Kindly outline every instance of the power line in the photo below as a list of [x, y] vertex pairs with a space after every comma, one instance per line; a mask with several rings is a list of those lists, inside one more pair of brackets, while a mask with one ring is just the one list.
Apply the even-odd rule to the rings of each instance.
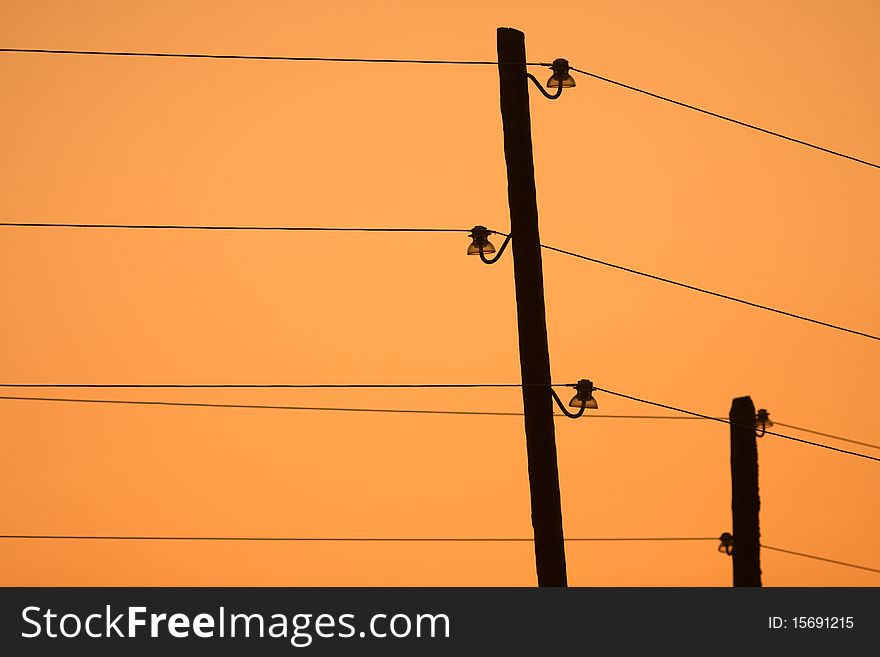
[[765, 430], [763, 435], [770, 435], [807, 445], [821, 448], [874, 461], [880, 462], [880, 458], [835, 447], [828, 445], [807, 440], [789, 435], [771, 431]]
[[325, 227], [303, 226], [252, 226], [230, 225], [167, 225], [145, 224], [138, 225], [120, 224], [23, 222], [0, 222], [0, 227], [27, 227], [60, 228], [110, 229], [197, 230], [228, 231], [279, 231], [302, 232], [371, 232], [386, 233], [403, 232], [410, 233], [415, 232], [444, 233], [470, 233], [469, 229], [408, 227]]
[[428, 414], [461, 415], [514, 416], [521, 416], [521, 413], [470, 411], [458, 411], [374, 408], [296, 406], [245, 404], [211, 403], [134, 400], [108, 400], [6, 396], [0, 396], [0, 400], [9, 400], [80, 403], [158, 406], [208, 408], [222, 408], [278, 410], [320, 411], [375, 413]]
[[[0, 396], [0, 400], [111, 404], [215, 408], [282, 410], [381, 413], [422, 414], [521, 417], [524, 413], [518, 412], [471, 411], [460, 410], [404, 409], [346, 407], [328, 407], [215, 403], [157, 401], [143, 400], [119, 400], [8, 396]], [[585, 417], [604, 419], [676, 420], [695, 420], [700, 418], [688, 416], [621, 415], [591, 414]], [[561, 413], [554, 416], [562, 417]]]
[[[0, 383], [0, 388], [52, 388], [75, 389], [402, 389], [423, 388], [427, 389], [446, 388], [518, 388], [525, 384], [132, 384], [38, 383]], [[678, 420], [725, 420], [721, 418], [696, 415], [660, 416], [656, 415], [612, 415], [591, 413], [582, 417], [625, 419]], [[521, 416], [522, 413], [443, 410], [365, 409], [353, 409], [366, 412], [395, 412], [513, 416]], [[781, 426], [871, 448], [880, 449], [880, 445], [784, 423], [774, 419], [774, 425]], [[287, 410], [348, 410], [341, 408], [231, 404], [201, 404], [206, 407], [255, 408]], [[93, 399], [80, 400], [63, 398], [0, 396], [0, 399], [42, 401], [78, 401], [84, 403], [100, 403], [109, 401]], [[569, 384], [552, 384], [558, 388]], [[119, 400], [109, 400], [118, 403], [124, 403]]]
[[[412, 233], [424, 232], [431, 233], [469, 233], [470, 229], [402, 227], [334, 227], [278, 226], [184, 225], [136, 225], [114, 224], [71, 223], [19, 222], [0, 222], [0, 227], [59, 228], [161, 230], [259, 231], [320, 232], [339, 232]], [[705, 294], [796, 319], [871, 339], [880, 341], [880, 337], [853, 329], [804, 316], [670, 279], [556, 247], [542, 244], [542, 248], [615, 269]], [[503, 237], [509, 235], [501, 231], [490, 231]]]
[[[260, 55], [235, 55], [200, 53], [177, 53], [113, 51], [46, 49], [0, 48], [0, 52], [24, 54], [46, 54], [139, 57], [275, 61], [300, 62], [373, 63], [408, 64], [473, 65], [489, 65], [496, 66], [503, 62], [488, 60], [401, 59], [395, 58], [368, 58], [272, 56]], [[571, 67], [571, 70], [596, 79], [726, 121], [738, 125], [875, 168], [880, 168], [880, 165], [751, 124], [679, 101], [578, 68]], [[550, 67], [551, 63], [541, 62], [528, 62], [527, 66]]]
[[[118, 388], [141, 389], [161, 388], [172, 389], [333, 389], [416, 389], [425, 388], [429, 389], [490, 388], [518, 388], [532, 386], [547, 386], [543, 384], [511, 383], [417, 383], [386, 384], [366, 383], [331, 384], [176, 384], [102, 383], [0, 383], [0, 388], [94, 388], [107, 389]], [[558, 387], [573, 387], [574, 384], [555, 383], [550, 385]]]
[[[262, 384], [148, 383], [0, 383], [0, 388], [113, 389], [268, 389], [460, 389], [519, 388], [531, 386], [544, 386], [544, 384], [504, 383], [418, 383], [378, 384], [372, 383], [340, 384]], [[673, 416], [627, 415], [608, 415], [590, 414], [583, 417], [649, 419], [698, 419], [728, 422], [726, 418], [704, 416], [686, 411], [687, 415]], [[86, 399], [82, 400], [63, 398], [0, 396], [0, 399], [44, 401], [77, 401], [85, 403], [113, 402], [118, 403], [141, 403], [136, 401]], [[855, 444], [880, 449], [880, 445], [861, 441], [774, 421], [778, 425]], [[358, 410], [384, 412], [415, 412], [461, 414], [506, 415], [521, 415], [521, 413], [506, 413], [467, 411], [422, 411], [395, 409], [353, 409]], [[208, 406], [239, 408], [270, 408], [300, 410], [323, 410], [317, 407], [251, 405], [244, 404], [204, 404]], [[574, 384], [552, 383], [552, 387], [573, 387]], [[174, 401], [168, 404], [182, 404]], [[328, 410], [347, 410], [342, 408]]]
[[[132, 405], [182, 407], [310, 411], [449, 415], [476, 416], [522, 417], [524, 413], [516, 412], [416, 409], [406, 409], [272, 405], [197, 402], [176, 402], [160, 400], [121, 400], [12, 396], [0, 396], [0, 400]], [[600, 419], [676, 420], [697, 419], [709, 420], [730, 424], [728, 419], [710, 416], [658, 403], [595, 387], [594, 390], [686, 414], [681, 416], [589, 414], [581, 417]], [[293, 387], [322, 388], [356, 387], [360, 386], [296, 386], [228, 386], [224, 385], [210, 386], [153, 386], [148, 384], [143, 386], [84, 384], [68, 384], [64, 386], [48, 386], [0, 384], [0, 387], [84, 387], [88, 388], [125, 387], [187, 387], [191, 388], [212, 387], [232, 388], [239, 387], [275, 388]], [[879, 458], [766, 430], [764, 435], [771, 435], [846, 454], [879, 461]], [[416, 387], [494, 387], [520, 387], [515, 384], [496, 384], [492, 386], [485, 384], [437, 384], [433, 385], [417, 385]], [[396, 388], [413, 386], [373, 386], [368, 387], [389, 387]], [[872, 447], [876, 447], [868, 443], [858, 443]], [[556, 412], [555, 417], [563, 417]]]
[[[711, 420], [730, 425], [729, 419], [715, 417], [668, 405], [625, 394], [594, 386], [594, 390], [640, 403], [678, 412], [709, 420]], [[766, 430], [764, 434], [774, 436], [808, 445], [825, 449], [869, 460], [880, 462], [880, 458], [827, 445], [810, 441], [785, 434]]]
[[826, 327], [875, 340], [880, 341], [880, 337], [842, 326], [822, 321], [728, 295], [666, 278], [594, 258], [552, 246], [541, 244], [542, 248], [605, 266], [687, 289], [730, 301]]
[[614, 80], [583, 70], [571, 67], [570, 70], [586, 75], [590, 77], [670, 103], [741, 126], [827, 153], [875, 168], [880, 168], [880, 165], [808, 142], [773, 131], [698, 107]]
[[774, 424], [780, 426], [830, 438], [837, 440], [868, 447], [876, 449], [880, 449], [880, 444], [869, 443], [848, 438], [833, 434], [817, 431], [802, 427], [784, 423], [774, 420]]
[[[102, 535], [0, 535], [0, 539], [43, 540], [96, 540], [169, 541], [240, 541], [269, 542], [273, 541], [284, 542], [413, 542], [436, 543], [448, 542], [463, 543], [493, 543], [502, 542], [533, 543], [535, 538], [517, 537], [271, 537], [239, 536], [124, 536]], [[652, 541], [717, 541], [718, 537], [587, 537], [585, 538], [565, 538], [567, 542], [631, 542]]]
[[821, 561], [844, 566], [876, 573], [880, 573], [880, 569], [847, 562], [841, 561], [819, 556], [765, 545], [760, 546], [765, 549]]
[[[0, 535], [0, 540], [69, 540], [92, 541], [156, 541], [179, 542], [273, 542], [324, 543], [330, 542], [369, 543], [534, 543], [534, 538], [516, 537], [278, 537], [256, 536], [171, 536], [97, 535], [32, 535]], [[573, 537], [564, 539], [566, 543], [587, 542], [678, 542], [717, 541], [718, 537]], [[880, 569], [765, 545], [761, 545], [765, 549], [812, 559], [870, 572], [880, 573]]]
[[[290, 62], [327, 62], [350, 63], [435, 64], [460, 65], [498, 65], [499, 61], [483, 60], [406, 59], [390, 58], [348, 58], [344, 57], [290, 56], [239, 55], [192, 53], [143, 52], [117, 51], [42, 49], [0, 48], [0, 52], [27, 54], [51, 54], [138, 57], [181, 58], [237, 60], [285, 61]], [[535, 66], [550, 67], [550, 63], [530, 62], [526, 66]]]
[[[422, 543], [534, 543], [534, 538], [518, 537], [280, 537], [258, 536], [188, 536], [120, 535], [31, 535], [0, 535], [1, 540], [79, 540], [102, 541], [156, 541], [241, 542], [341, 542]], [[717, 541], [718, 537], [573, 537], [565, 538], [565, 542], [676, 542]], [[880, 574], [880, 569], [765, 545], [761, 545], [763, 549], [771, 550]]]

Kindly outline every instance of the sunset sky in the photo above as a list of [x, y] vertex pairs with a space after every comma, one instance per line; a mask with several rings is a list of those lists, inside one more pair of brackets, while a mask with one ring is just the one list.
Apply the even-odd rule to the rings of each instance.
[[[0, 53], [0, 221], [73, 223], [510, 228], [496, 66], [206, 60]], [[467, 235], [96, 230], [0, 227], [0, 383], [517, 383], [520, 375], [511, 253], [491, 268], [466, 255]], [[0, 400], [0, 534], [363, 537], [531, 537], [523, 418], [136, 406]], [[523, 30], [530, 62], [566, 57], [573, 66], [871, 161], [880, 162], [880, 3], [871, 0], [492, 2], [169, 1], [0, 1], [0, 47], [297, 56], [494, 60], [499, 25]], [[575, 74], [577, 86], [552, 103], [531, 90], [531, 111], [541, 236], [544, 243], [869, 333], [880, 334], [880, 171]], [[715, 416], [726, 416], [733, 397], [748, 395], [778, 421], [880, 445], [880, 343], [703, 295], [547, 251], [543, 260], [553, 381], [589, 378], [602, 387]], [[0, 540], [0, 585], [535, 585], [531, 543], [223, 543]], [[731, 529], [728, 429], [709, 420], [556, 419], [564, 523], [567, 537], [713, 537]], [[769, 545], [880, 568], [880, 463], [767, 436], [759, 440], [762, 542]], [[0, 395], [404, 409], [522, 411], [520, 390], [79, 390], [4, 388]], [[732, 561], [706, 542], [568, 543], [569, 583], [578, 586], [730, 586]], [[880, 575], [768, 551], [761, 554], [765, 586], [879, 586]], [[665, 414], [661, 410], [597, 393], [601, 414]], [[879, 450], [785, 429], [785, 433], [878, 457]]]

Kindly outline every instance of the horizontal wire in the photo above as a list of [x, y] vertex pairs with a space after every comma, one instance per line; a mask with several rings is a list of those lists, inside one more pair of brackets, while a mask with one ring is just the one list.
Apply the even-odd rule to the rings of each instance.
[[[79, 389], [372, 389], [445, 388], [516, 388], [542, 384], [131, 384], [37, 383], [0, 383], [0, 388], [48, 388]], [[775, 425], [781, 426], [871, 448], [880, 449], [880, 445], [844, 437], [839, 435], [822, 432], [774, 420]], [[604, 415], [590, 414], [582, 417], [649, 419], [685, 419], [689, 420], [708, 419], [724, 421], [724, 418], [710, 418], [697, 415], [663, 416], [641, 415]], [[12, 399], [42, 401], [66, 401], [99, 402], [107, 400], [75, 400], [63, 398], [25, 397], [2, 396], [0, 399]], [[506, 413], [467, 411], [407, 411], [451, 414], [522, 415], [521, 413]], [[306, 407], [233, 405], [218, 405], [220, 407], [298, 409]], [[571, 387], [573, 384], [551, 384], [556, 387]], [[382, 411], [386, 409], [358, 409]], [[387, 409], [393, 411], [398, 409]]]
[[542, 244], [542, 248], [605, 266], [687, 289], [730, 301], [822, 326], [879, 341], [880, 337], [857, 330], [811, 318], [721, 293], [630, 268], [594, 258], [560, 248]]
[[818, 431], [802, 427], [784, 423], [774, 420], [773, 424], [780, 426], [821, 436], [830, 438], [841, 441], [868, 447], [876, 449], [880, 449], [880, 444], [869, 443], [848, 438], [833, 434]]
[[583, 70], [572, 67], [569, 70], [633, 91], [682, 107], [744, 127], [830, 154], [875, 168], [880, 168], [880, 165], [837, 151], [795, 138], [726, 116], [657, 94], [652, 92]]
[[0, 227], [84, 228], [93, 229], [125, 229], [186, 230], [243, 231], [281, 231], [304, 232], [372, 232], [388, 233], [395, 232], [423, 232], [470, 233], [470, 229], [405, 227], [321, 227], [291, 226], [251, 226], [229, 225], [168, 225], [146, 224], [137, 225], [125, 224], [64, 223], [30, 222], [0, 222]]
[[[0, 396], [0, 400], [132, 405], [183, 407], [309, 411], [377, 413], [424, 414], [474, 416], [521, 417], [525, 415], [520, 412], [474, 411], [456, 410], [406, 409], [347, 407], [326, 407], [195, 402], [182, 402], [143, 400], [121, 400], [12, 396]], [[606, 419], [678, 420], [711, 420], [730, 425], [730, 420], [705, 415], [595, 387], [595, 390], [636, 401], [680, 412], [687, 415], [680, 416], [638, 415], [624, 414], [584, 414], [583, 418]], [[765, 431], [764, 435], [771, 435], [846, 454], [879, 461], [879, 458], [818, 443], [771, 431]], [[877, 447], [869, 443], [858, 443], [872, 447]], [[552, 413], [556, 417], [564, 417], [559, 413]], [[84, 386], [88, 387], [106, 387], [104, 386]]]
[[[496, 66], [500, 64], [521, 65], [521, 62], [500, 62], [492, 60], [455, 60], [433, 59], [319, 57], [315, 56], [304, 56], [232, 55], [224, 54], [114, 51], [17, 48], [0, 48], [0, 52], [24, 54], [45, 54], [140, 57], [211, 59], [304, 62], [377, 63], [410, 64], [483, 65]], [[880, 168], [880, 165], [808, 142], [682, 102], [572, 66], [569, 70], [630, 90], [738, 125], [875, 168]], [[549, 67], [551, 63], [541, 62], [527, 62], [527, 66]]]
[[[124, 229], [191, 230], [248, 231], [341, 232], [432, 232], [469, 233], [470, 229], [432, 228], [333, 227], [248, 226], [186, 225], [141, 225], [27, 222], [0, 222], [0, 227], [87, 228]], [[580, 254], [560, 248], [542, 244], [542, 248], [641, 276], [771, 312], [879, 341], [880, 337], [753, 302], [669, 279]], [[503, 231], [491, 231], [492, 233], [507, 236]]]
[[[0, 388], [13, 388], [164, 389], [313, 389], [368, 388], [384, 389], [429, 388], [518, 388], [544, 384], [523, 384], [509, 383], [479, 384], [287, 384], [123, 384], [79, 383], [57, 384], [29, 383], [24, 384], [2, 383]], [[267, 404], [232, 404], [228, 403], [106, 399], [76, 399], [65, 397], [33, 397], [2, 395], [0, 400], [21, 401], [65, 402], [87, 404], [124, 404], [158, 406], [187, 406], [195, 408], [247, 408], [269, 410], [314, 411], [331, 411], [363, 413], [400, 413], [450, 415], [479, 415], [505, 417], [522, 417], [524, 413], [497, 411], [473, 411], [379, 408], [362, 408], [311, 406], [286, 406]], [[593, 389], [648, 404], [681, 412], [686, 415], [627, 415], [586, 414], [581, 417], [594, 418], [646, 420], [711, 420], [730, 425], [727, 418], [713, 417], [639, 399], [600, 388]], [[766, 430], [764, 435], [771, 435], [866, 458], [872, 457]], [[879, 449], [878, 445], [775, 422], [777, 424], [847, 442]], [[563, 417], [562, 413], [554, 413], [554, 417]], [[573, 384], [552, 384], [558, 386]]]
[[[122, 535], [0, 535], [0, 540], [82, 540], [105, 541], [155, 541], [232, 542], [362, 542], [405, 543], [534, 543], [534, 538], [518, 537], [283, 537], [229, 536], [144, 536]], [[718, 541], [718, 537], [573, 537], [564, 539], [565, 542], [675, 542]], [[880, 573], [880, 569], [765, 545], [760, 546], [765, 549], [812, 559], [871, 572]]]
[[[424, 59], [370, 58], [299, 56], [232, 55], [224, 54], [190, 53], [111, 51], [85, 50], [46, 49], [0, 48], [0, 52], [26, 54], [94, 55], [101, 56], [140, 57], [213, 59], [236, 60], [284, 61], [293, 62], [330, 62], [353, 63], [395, 63], [420, 64], [476, 65], [521, 64], [523, 62], [502, 62], [487, 60], [458, 60]], [[527, 62], [526, 66], [536, 66], [549, 67], [551, 63], [533, 62]]]
[[[430, 389], [457, 388], [516, 388], [541, 386], [546, 388], [546, 384], [508, 383], [452, 383], [430, 384], [423, 383], [405, 384], [374, 384], [370, 383], [340, 384], [142, 384], [118, 383], [104, 384], [82, 383], [0, 383], [0, 388], [120, 388], [143, 389], [160, 388], [175, 389], [330, 389], [397, 389], [426, 388]], [[555, 383], [550, 385], [557, 387], [574, 387], [574, 384]]]
[[186, 407], [279, 410], [320, 411], [375, 413], [428, 414], [463, 415], [514, 416], [521, 416], [521, 413], [470, 411], [418, 410], [412, 409], [365, 408], [353, 407], [325, 407], [270, 405], [246, 404], [211, 403], [134, 400], [106, 400], [35, 397], [0, 396], [0, 400], [84, 403]]
[[[524, 537], [265, 537], [243, 536], [238, 537], [222, 536], [121, 536], [99, 535], [0, 535], [0, 539], [45, 540], [123, 540], [146, 541], [268, 541], [291, 542], [512, 542], [533, 543], [535, 539]], [[716, 537], [576, 537], [563, 539], [567, 542], [685, 541], [718, 541]]]
[[[0, 400], [114, 404], [191, 407], [278, 410], [321, 411], [379, 413], [427, 414], [450, 415], [503, 416], [524, 417], [524, 412], [503, 412], [481, 411], [413, 409], [364, 408], [356, 407], [327, 407], [215, 403], [158, 401], [142, 400], [112, 400], [9, 396], [0, 396]], [[618, 415], [590, 414], [581, 417], [604, 419], [680, 420], [695, 420], [700, 418], [685, 416]], [[563, 417], [563, 414], [553, 413], [557, 417]]]
[[[404, 232], [430, 232], [469, 233], [471, 229], [434, 228], [339, 227], [245, 226], [201, 225], [145, 225], [21, 222], [0, 222], [0, 227], [118, 229], [193, 230], [245, 231], [342, 232], [374, 232], [381, 233]], [[880, 337], [857, 330], [811, 318], [710, 290], [605, 261], [549, 245], [541, 244], [542, 248], [615, 269], [723, 299], [829, 328], [880, 341]], [[508, 233], [493, 230], [489, 232], [507, 237]]]
[[764, 545], [762, 543], [761, 548], [782, 553], [798, 556], [839, 565], [876, 573], [880, 573], [880, 569], [842, 561], [832, 559], [815, 555], [799, 552], [781, 548]]
[[[754, 428], [754, 426], [739, 425], [733, 423], [728, 419], [711, 416], [665, 404], [660, 403], [594, 386], [594, 390], [640, 403], [678, 412], [713, 421], [744, 428]], [[869, 460], [880, 462], [880, 457], [873, 456], [851, 451], [820, 443], [815, 442], [776, 432], [765, 430], [764, 435], [771, 435], [785, 439], [820, 448]]]

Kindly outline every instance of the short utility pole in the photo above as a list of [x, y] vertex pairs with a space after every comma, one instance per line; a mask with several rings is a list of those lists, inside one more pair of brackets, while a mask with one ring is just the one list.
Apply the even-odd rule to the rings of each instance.
[[733, 540], [733, 587], [761, 587], [759, 510], [760, 506], [758, 478], [757, 436], [755, 407], [750, 397], [740, 397], [733, 400], [730, 412], [730, 447], [732, 490]]
[[504, 148], [507, 169], [515, 284], [528, 468], [538, 586], [567, 587], [567, 579], [551, 387], [551, 377], [543, 286], [543, 278], [531, 133], [524, 33], [510, 28], [497, 28], [497, 41]]

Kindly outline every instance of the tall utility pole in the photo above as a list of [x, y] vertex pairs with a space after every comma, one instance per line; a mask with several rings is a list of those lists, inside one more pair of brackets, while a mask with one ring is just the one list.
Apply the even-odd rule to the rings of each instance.
[[567, 586], [564, 543], [552, 400], [550, 394], [551, 378], [545, 310], [542, 267], [531, 134], [524, 33], [510, 28], [497, 28], [497, 39], [500, 85], [500, 100], [507, 173], [515, 283], [527, 455], [538, 586]]
[[733, 541], [733, 587], [762, 587], [760, 563], [759, 497], [755, 407], [750, 397], [740, 397], [733, 400], [730, 412], [730, 444], [732, 487]]

